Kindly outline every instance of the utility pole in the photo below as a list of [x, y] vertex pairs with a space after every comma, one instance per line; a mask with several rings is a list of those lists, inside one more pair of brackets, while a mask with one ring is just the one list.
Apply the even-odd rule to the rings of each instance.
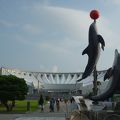
[[0, 69], [0, 75], [2, 75], [2, 66]]
[[96, 65], [93, 72], [93, 95], [97, 95], [98, 91], [97, 84], [97, 74]]
[[40, 84], [38, 79], [38, 94], [39, 96], [40, 88], [39, 85], [40, 87], [39, 83]]

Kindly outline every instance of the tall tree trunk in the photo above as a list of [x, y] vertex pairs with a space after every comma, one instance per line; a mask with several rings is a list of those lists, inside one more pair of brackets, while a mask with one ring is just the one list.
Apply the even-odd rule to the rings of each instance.
[[9, 108], [8, 101], [1, 101], [4, 105], [5, 106], [7, 111], [9, 111]]
[[3, 105], [7, 108], [5, 109], [9, 112], [10, 110], [11, 112], [14, 106], [15, 108], [15, 100], [12, 100], [12, 103], [8, 104], [8, 101], [1, 101], [2, 104], [3, 102]]
[[15, 100], [12, 100], [12, 102], [10, 106], [9, 107], [11, 108], [9, 108], [11, 112], [15, 106]]

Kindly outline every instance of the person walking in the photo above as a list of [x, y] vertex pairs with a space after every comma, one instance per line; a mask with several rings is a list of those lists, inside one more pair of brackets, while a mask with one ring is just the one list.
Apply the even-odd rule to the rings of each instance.
[[50, 107], [50, 112], [54, 112], [54, 106], [55, 102], [54, 98], [51, 98], [50, 102], [50, 106], [49, 109]]
[[56, 100], [56, 103], [57, 113], [60, 109], [60, 101], [58, 97]]
[[41, 93], [38, 103], [39, 103], [39, 107], [43, 113], [44, 109], [44, 100], [42, 94]]

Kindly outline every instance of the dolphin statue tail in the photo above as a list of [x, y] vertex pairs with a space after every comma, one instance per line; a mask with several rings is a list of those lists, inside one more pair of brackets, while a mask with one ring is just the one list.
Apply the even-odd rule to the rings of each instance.
[[111, 79], [109, 78], [113, 75], [113, 71], [112, 67], [110, 68], [109, 68], [104, 76], [104, 81], [107, 79]]

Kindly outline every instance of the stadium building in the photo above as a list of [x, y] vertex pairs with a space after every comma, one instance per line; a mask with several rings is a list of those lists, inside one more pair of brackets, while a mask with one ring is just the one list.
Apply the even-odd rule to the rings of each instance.
[[[18, 69], [10, 69], [2, 67], [0, 70], [0, 74], [3, 75], [15, 75], [15, 76], [20, 78], [24, 78], [26, 82], [29, 87], [29, 94], [37, 94], [42, 92], [43, 93], [47, 95], [51, 95], [61, 96], [63, 97], [72, 94], [76, 95], [81, 94], [85, 94], [91, 92], [92, 92], [93, 84], [93, 75], [89, 76], [88, 78], [83, 80], [79, 83], [76, 84], [76, 80], [80, 79], [82, 75], [82, 72], [76, 73], [60, 73], [42, 72], [36, 72], [26, 71], [22, 71]], [[97, 87], [99, 87], [99, 92], [103, 91], [106, 85], [102, 81], [103, 81], [103, 77], [106, 71], [106, 70], [103, 71], [98, 71], [98, 80], [102, 82], [101, 83], [101, 85]]]

